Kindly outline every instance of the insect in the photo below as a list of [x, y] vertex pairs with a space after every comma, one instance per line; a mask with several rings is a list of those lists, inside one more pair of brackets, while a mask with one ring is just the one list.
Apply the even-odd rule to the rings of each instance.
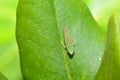
[[72, 40], [70, 38], [67, 26], [65, 24], [64, 29], [64, 40], [66, 48], [66, 49], [70, 55], [73, 55], [74, 53], [74, 46]]

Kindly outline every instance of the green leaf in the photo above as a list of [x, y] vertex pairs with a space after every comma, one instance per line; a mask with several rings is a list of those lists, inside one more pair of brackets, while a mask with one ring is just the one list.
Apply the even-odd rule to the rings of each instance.
[[17, 47], [17, 43], [16, 45], [15, 41], [10, 41], [12, 42], [6, 42], [6, 46], [4, 42], [4, 45], [0, 45], [0, 70], [8, 79], [9, 80], [23, 80], [20, 78], [22, 78], [21, 74], [20, 65], [19, 58], [19, 54], [17, 54], [18, 52]]
[[89, 2], [88, 2], [85, 0], [84, 0], [88, 6], [90, 10], [91, 12], [92, 10], [92, 14], [93, 14], [95, 19], [105, 33], [107, 33], [107, 26], [106, 26], [108, 23], [109, 18], [113, 12], [114, 11], [118, 12], [116, 13], [120, 12], [120, 4], [119, 6], [120, 0], [89, 0]]
[[[104, 47], [104, 37], [101, 30], [98, 25], [93, 18], [89, 10], [82, 0], [20, 0], [19, 3], [17, 13], [17, 24], [16, 33], [20, 54], [21, 67], [24, 79], [27, 80], [79, 80], [93, 80], [94, 77], [97, 72], [98, 69], [101, 62], [100, 58], [101, 58], [103, 53]], [[64, 47], [64, 36], [63, 29], [65, 25], [69, 28], [69, 33], [70, 37], [74, 43], [75, 45], [75, 54], [72, 56], [68, 55], [66, 50]]]
[[108, 27], [107, 40], [106, 47], [103, 58], [100, 68], [95, 78], [95, 80], [119, 80], [120, 78], [120, 25], [118, 19], [116, 18], [118, 18], [115, 14], [113, 15], [112, 15], [109, 21]]
[[8, 80], [4, 75], [0, 72], [0, 80]]

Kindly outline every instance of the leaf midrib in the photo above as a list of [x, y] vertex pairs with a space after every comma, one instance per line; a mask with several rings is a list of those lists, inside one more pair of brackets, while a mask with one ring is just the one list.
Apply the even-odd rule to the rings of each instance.
[[[68, 63], [67, 65], [66, 56], [68, 55], [66, 55], [64, 50], [62, 48], [63, 61], [68, 77], [68, 80], [71, 80], [71, 76], [69, 70], [70, 72], [69, 68]], [[55, 5], [55, 0], [53, 0], [54, 14], [55, 12], [56, 25], [58, 26], [56, 26], [58, 31], [59, 39], [60, 40], [60, 32], [58, 27], [59, 27], [58, 19], [56, 11], [56, 5], [55, 7], [56, 3]], [[60, 41], [58, 42], [62, 43]], [[61, 44], [61, 45], [62, 45], [63, 44]]]

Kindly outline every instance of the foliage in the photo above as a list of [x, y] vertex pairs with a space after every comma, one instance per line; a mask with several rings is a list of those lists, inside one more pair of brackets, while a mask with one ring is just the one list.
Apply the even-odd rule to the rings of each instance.
[[[20, 0], [18, 10], [18, 15], [17, 30], [17, 38], [20, 50], [21, 63], [23, 75], [25, 79], [31, 78], [33, 75], [35, 79], [41, 78], [39, 72], [43, 76], [54, 76], [50, 78], [55, 78], [59, 79], [63, 76], [65, 76], [65, 79], [82, 79], [91, 80], [95, 77], [96, 80], [103, 79], [110, 80], [108, 76], [111, 75], [111, 80], [116, 79], [118, 80], [118, 76], [114, 78], [114, 75], [119, 74], [119, 49], [120, 51], [119, 44], [119, 37], [115, 38], [116, 34], [112, 33], [114, 37], [110, 37], [111, 33], [108, 34], [106, 47], [104, 48], [105, 42], [105, 37], [107, 29], [107, 24], [109, 16], [115, 11], [119, 12], [119, 0], [84, 0], [91, 11], [95, 19], [92, 17], [90, 12], [86, 6], [82, 1], [78, 2], [74, 2], [74, 0], [70, 0], [68, 3], [64, 3], [65, 0], [60, 0], [61, 4], [58, 2], [54, 2], [58, 4], [51, 3], [53, 2], [45, 3], [48, 1], [44, 1], [45, 5], [43, 4], [41, 7], [40, 1], [34, 0], [37, 2], [26, 0], [27, 1]], [[15, 18], [17, 4], [18, 0], [11, 0], [7, 1], [1, 0], [0, 3], [0, 9], [2, 10], [0, 13], [0, 69], [0, 79], [3, 78], [3, 74], [10, 80], [21, 80], [21, 75], [19, 59], [18, 51], [15, 38], [15, 26], [16, 16]], [[74, 56], [70, 56], [67, 52], [65, 47], [63, 33], [63, 29], [65, 25], [67, 25], [70, 37], [75, 45], [75, 52]], [[114, 28], [117, 26], [116, 32], [120, 30], [118, 25], [120, 24], [116, 23], [117, 19], [113, 17], [108, 25], [113, 24]], [[115, 72], [108, 73], [112, 68]], [[114, 48], [113, 44], [118, 47]], [[116, 39], [118, 39], [118, 42], [115, 42]], [[106, 50], [103, 56], [104, 49]], [[111, 48], [112, 52], [108, 50]], [[115, 66], [112, 65], [114, 61]], [[19, 26], [23, 26], [20, 28], [19, 30]], [[57, 76], [53, 75], [57, 73]], [[117, 37], [120, 33], [118, 32]], [[98, 22], [96, 24], [95, 20]], [[21, 53], [26, 53], [22, 55]], [[109, 30], [111, 32], [110, 27]], [[50, 74], [47, 72], [51, 72]], [[30, 74], [29, 76], [26, 74]], [[99, 28], [98, 23], [100, 26]], [[104, 75], [102, 74], [107, 73]], [[78, 1], [80, 0], [75, 0]]]

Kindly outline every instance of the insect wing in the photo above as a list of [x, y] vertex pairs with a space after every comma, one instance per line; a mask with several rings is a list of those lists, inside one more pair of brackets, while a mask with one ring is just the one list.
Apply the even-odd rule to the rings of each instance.
[[66, 27], [65, 25], [64, 30], [65, 41], [66, 47], [67, 49], [70, 54], [73, 55], [74, 51], [73, 50], [73, 45], [69, 35], [67, 25]]

